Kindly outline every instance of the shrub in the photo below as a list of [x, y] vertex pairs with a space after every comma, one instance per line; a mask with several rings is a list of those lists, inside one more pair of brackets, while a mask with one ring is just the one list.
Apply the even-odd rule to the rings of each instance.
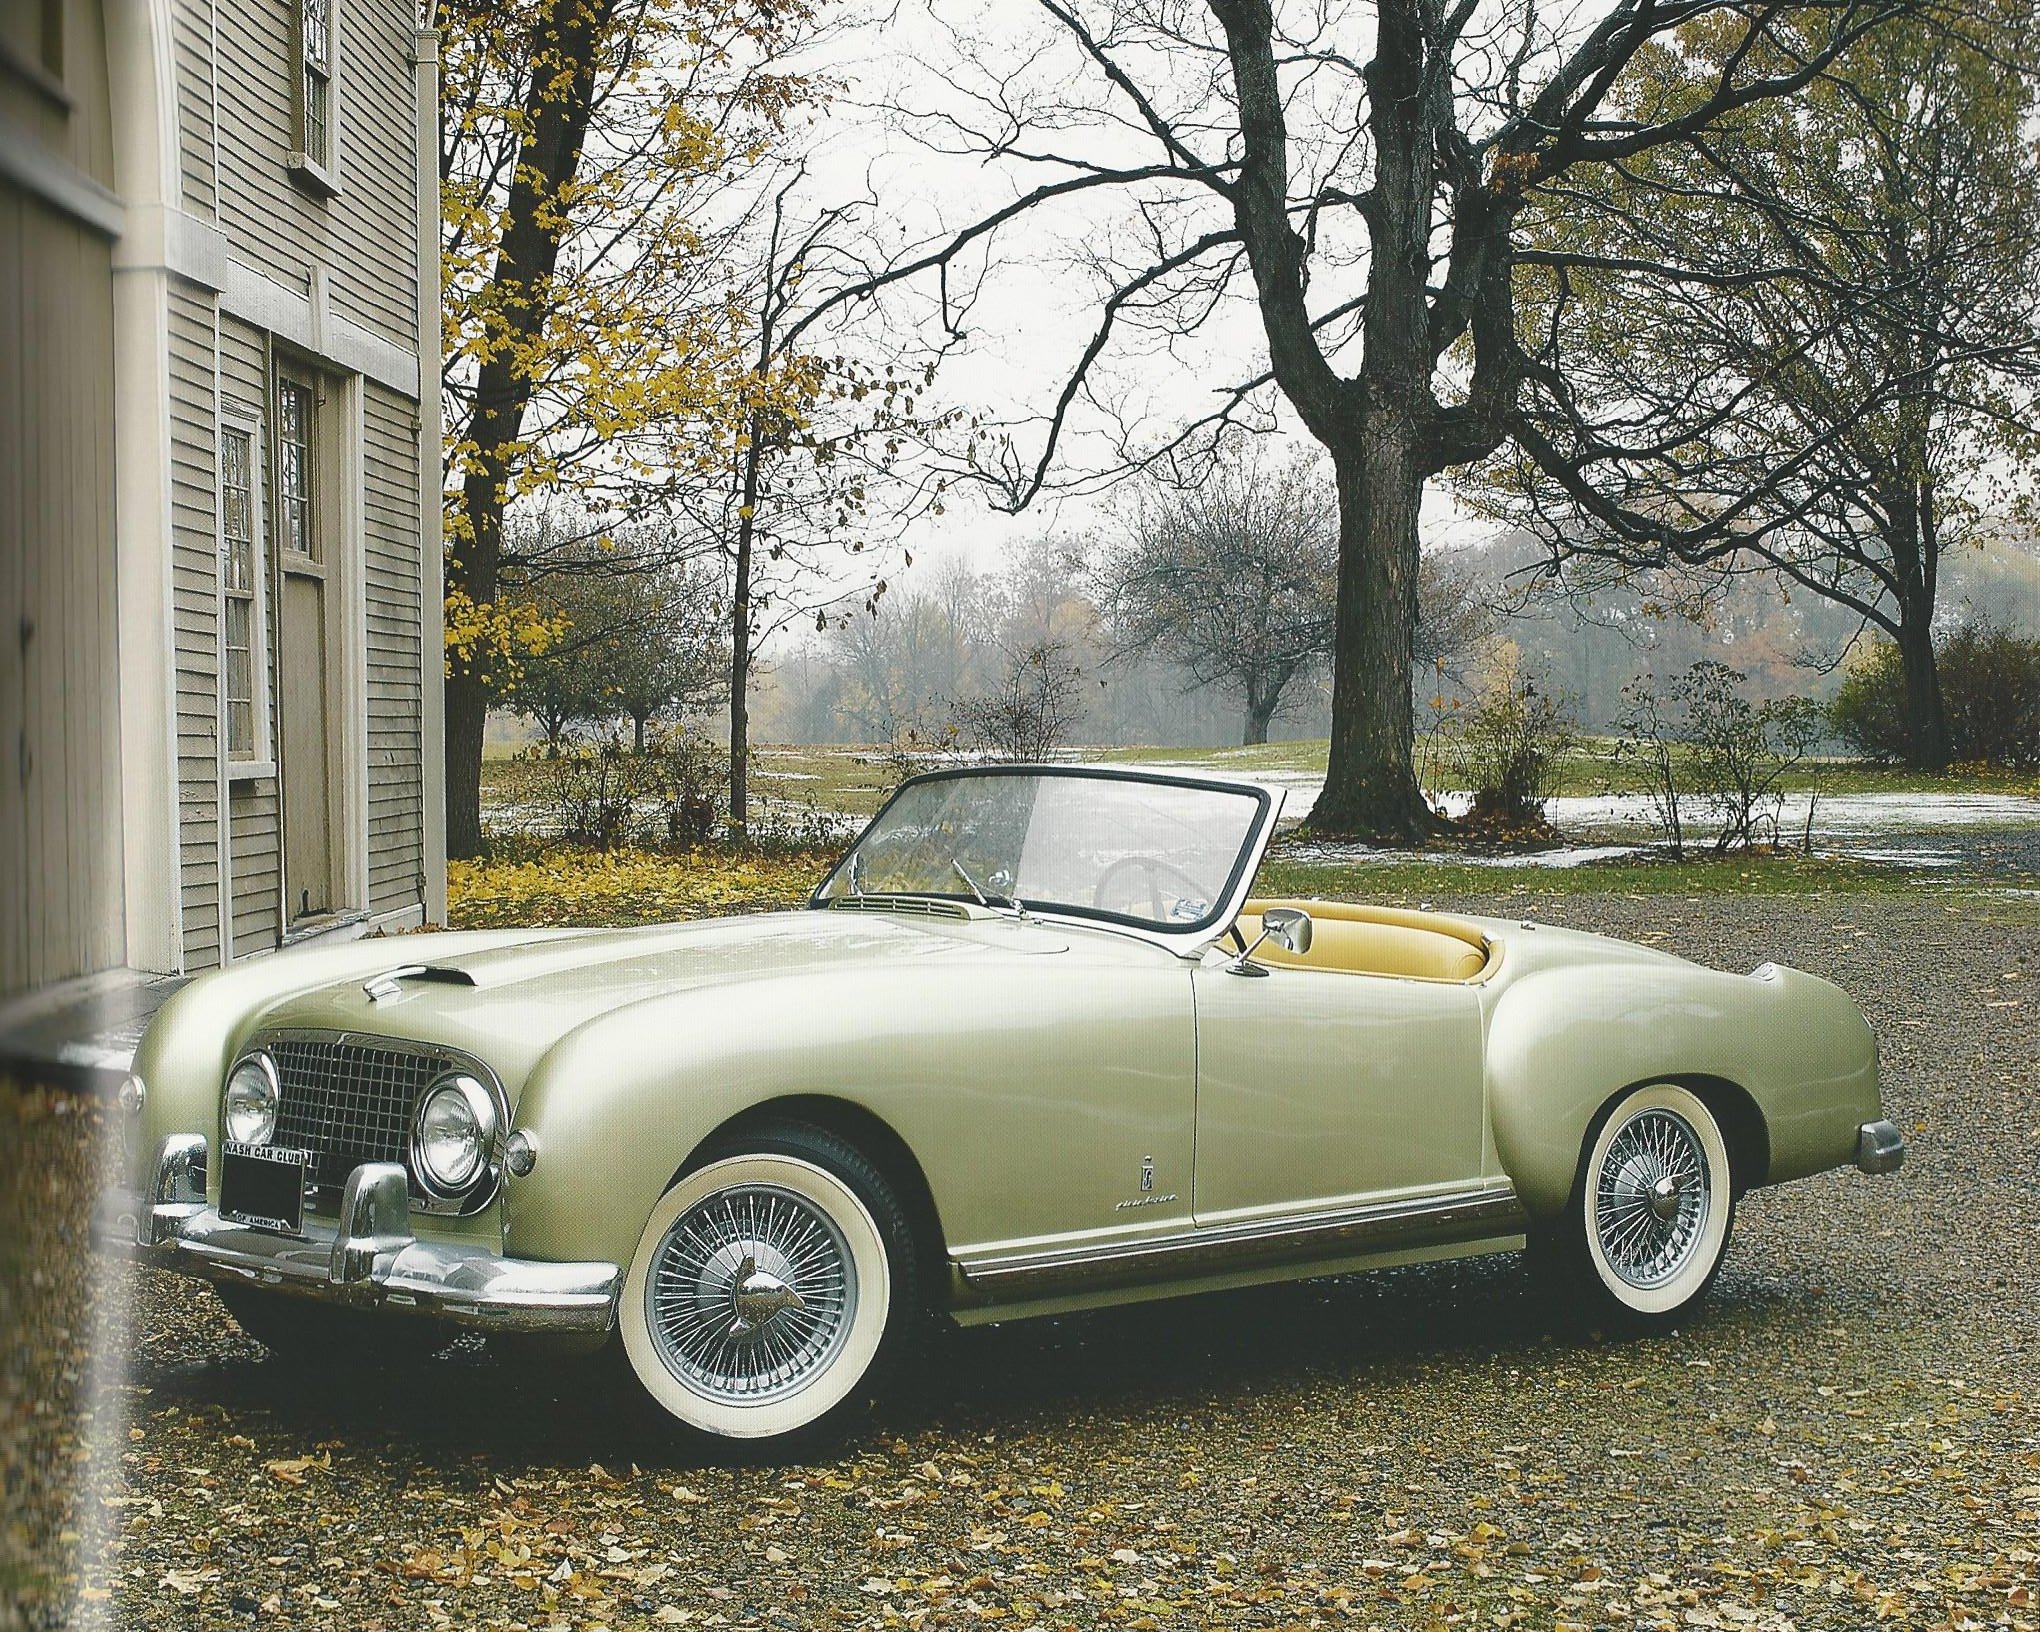
[[2040, 639], [2025, 638], [1981, 618], [1957, 628], [1941, 642], [1938, 663], [1954, 756], [1958, 761], [2028, 769], [2040, 766]]
[[1646, 795], [1675, 860], [1684, 859], [1683, 798], [1677, 734], [1668, 720], [1668, 700], [1659, 693], [1651, 676], [1643, 673], [1622, 688], [1622, 702], [1614, 722], [1619, 735], [1614, 758], [1639, 762], [1646, 777]]
[[[1936, 644], [1936, 659], [1953, 760], [2018, 768], [2040, 767], [2040, 641], [2013, 633], [1982, 617], [1950, 630]], [[1835, 734], [1864, 757], [1887, 762], [1909, 758], [1910, 738], [1903, 671], [1897, 646], [1880, 640], [1851, 668], [1828, 714]]]
[[[1753, 704], [1743, 695], [1743, 675], [1716, 660], [1702, 660], [1677, 678], [1662, 693], [1647, 675], [1625, 687], [1617, 755], [1642, 761], [1648, 777], [1647, 792], [1676, 859], [1684, 855], [1684, 814], [1696, 803], [1710, 810], [1720, 825], [1712, 846], [1717, 853], [1748, 848], [1766, 839], [1775, 846], [1780, 840], [1785, 777], [1821, 741], [1824, 713], [1809, 699], [1798, 697]], [[1811, 809], [1806, 835], [1810, 846]]]
[[723, 798], [729, 787], [730, 762], [726, 747], [700, 731], [654, 729], [648, 741], [650, 779], [655, 785], [667, 845], [688, 848], [709, 841], [720, 823]]
[[635, 834], [637, 805], [657, 792], [658, 770], [651, 758], [635, 754], [614, 732], [592, 743], [571, 743], [550, 756], [530, 751], [520, 756], [538, 768], [539, 801], [550, 825], [567, 841], [606, 854], [628, 845]]
[[1011, 657], [1003, 686], [988, 695], [954, 701], [951, 706], [951, 730], [965, 742], [998, 758], [1023, 762], [1045, 762], [1067, 743], [1082, 714], [1082, 675], [1065, 643], [1046, 639]]
[[1906, 713], [1906, 695], [1899, 649], [1891, 642], [1877, 642], [1851, 664], [1829, 709], [1829, 723], [1836, 737], [1861, 756], [1881, 763], [1905, 759], [1909, 742]]
[[1544, 808], [1555, 789], [1558, 766], [1576, 739], [1561, 698], [1545, 691], [1511, 667], [1483, 689], [1469, 706], [1444, 716], [1439, 722], [1437, 751], [1454, 780], [1473, 794], [1466, 824], [1475, 831], [1507, 835], [1548, 834]]

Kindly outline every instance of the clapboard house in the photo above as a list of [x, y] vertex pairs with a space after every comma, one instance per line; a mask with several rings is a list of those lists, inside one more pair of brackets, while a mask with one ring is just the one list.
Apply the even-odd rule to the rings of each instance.
[[443, 917], [444, 870], [437, 785], [440, 651], [436, 59], [430, 15], [414, 0], [0, 0], [0, 998], [106, 972], [190, 973], [301, 940]]

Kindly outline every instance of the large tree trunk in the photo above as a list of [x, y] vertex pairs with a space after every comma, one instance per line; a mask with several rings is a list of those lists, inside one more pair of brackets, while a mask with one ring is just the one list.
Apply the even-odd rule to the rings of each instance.
[[1263, 745], [1268, 741], [1270, 726], [1275, 707], [1274, 697], [1262, 698], [1250, 696], [1246, 708], [1242, 741], [1243, 746]]
[[444, 703], [445, 819], [448, 853], [452, 858], [471, 859], [480, 855], [484, 846], [480, 802], [480, 772], [489, 693], [483, 682], [463, 671], [450, 675], [445, 682]]
[[1946, 769], [1953, 753], [1932, 638], [1931, 617], [1905, 615], [1897, 639], [1905, 690], [1907, 762], [1912, 768], [1935, 771]]
[[[447, 552], [446, 587], [486, 610], [496, 601], [511, 462], [534, 385], [518, 353], [543, 330], [552, 309], [543, 291], [556, 269], [564, 223], [558, 200], [577, 172], [590, 121], [599, 46], [610, 26], [615, 0], [559, 0], [564, 10], [547, 9], [540, 32], [566, 72], [535, 74], [524, 111], [528, 134], [519, 149], [517, 173], [506, 202], [502, 237], [492, 278], [505, 332], [476, 372], [471, 413], [459, 439], [476, 448], [459, 502], [466, 536], [456, 530]], [[446, 689], [445, 788], [448, 857], [469, 859], [481, 853], [480, 792], [482, 733], [490, 697], [485, 651], [466, 659], [455, 656]]]
[[1418, 513], [1424, 484], [1414, 425], [1390, 408], [1370, 411], [1359, 449], [1337, 460], [1341, 542], [1331, 739], [1326, 788], [1308, 818], [1312, 831], [1394, 839], [1423, 837], [1437, 826], [1415, 778], [1411, 670], [1418, 549]]
[[[1933, 624], [1937, 598], [1939, 547], [1936, 495], [1932, 481], [1908, 481], [1885, 494], [1886, 538], [1896, 584], [1893, 597], [1898, 615], [1896, 636], [1905, 688], [1908, 765], [1933, 772], [1945, 769], [1953, 755], [1933, 644]], [[1923, 448], [1917, 463], [1924, 465]]]

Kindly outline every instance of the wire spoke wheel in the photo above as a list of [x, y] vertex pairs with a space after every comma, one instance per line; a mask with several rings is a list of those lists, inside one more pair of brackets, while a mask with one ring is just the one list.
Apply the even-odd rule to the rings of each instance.
[[857, 1149], [830, 1131], [800, 1123], [764, 1124], [724, 1139], [677, 1179], [652, 1209], [628, 1268], [617, 1310], [619, 1333], [630, 1368], [653, 1403], [684, 1428], [724, 1441], [766, 1442], [773, 1455], [822, 1442], [862, 1412], [917, 1320], [919, 1303], [914, 1236], [890, 1179]]
[[689, 1209], [667, 1230], [646, 1288], [647, 1320], [661, 1358], [676, 1377], [711, 1400], [741, 1404], [772, 1400], [796, 1390], [834, 1358], [853, 1323], [858, 1292], [854, 1263], [843, 1233], [819, 1206], [787, 1188], [767, 1185], [734, 1187], [714, 1193]]
[[1604, 1157], [1594, 1200], [1594, 1226], [1610, 1268], [1631, 1286], [1648, 1289], [1662, 1286], [1685, 1268], [1702, 1238], [1702, 1229], [1711, 1200], [1711, 1184], [1699, 1136], [1684, 1118], [1669, 1110], [1651, 1109], [1622, 1122]]
[[1572, 1194], [1562, 1215], [1534, 1221], [1528, 1236], [1534, 1274], [1561, 1303], [1577, 1303], [1583, 1312], [1628, 1329], [1665, 1329], [1706, 1293], [1723, 1261], [1733, 1223], [1736, 1199], [1729, 1148], [1720, 1122], [1708, 1102], [1682, 1084], [1656, 1083], [1629, 1089], [1612, 1103], [1587, 1133]]

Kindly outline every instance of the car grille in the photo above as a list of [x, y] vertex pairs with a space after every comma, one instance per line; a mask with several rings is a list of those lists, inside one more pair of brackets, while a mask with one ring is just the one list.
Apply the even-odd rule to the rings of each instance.
[[337, 1208], [348, 1175], [358, 1164], [374, 1161], [408, 1163], [411, 1124], [417, 1097], [432, 1080], [455, 1065], [453, 1057], [438, 1052], [336, 1037], [323, 1039], [295, 1036], [269, 1039], [264, 1045], [277, 1066], [282, 1098], [273, 1143], [312, 1151], [312, 1204], [323, 1212]]

